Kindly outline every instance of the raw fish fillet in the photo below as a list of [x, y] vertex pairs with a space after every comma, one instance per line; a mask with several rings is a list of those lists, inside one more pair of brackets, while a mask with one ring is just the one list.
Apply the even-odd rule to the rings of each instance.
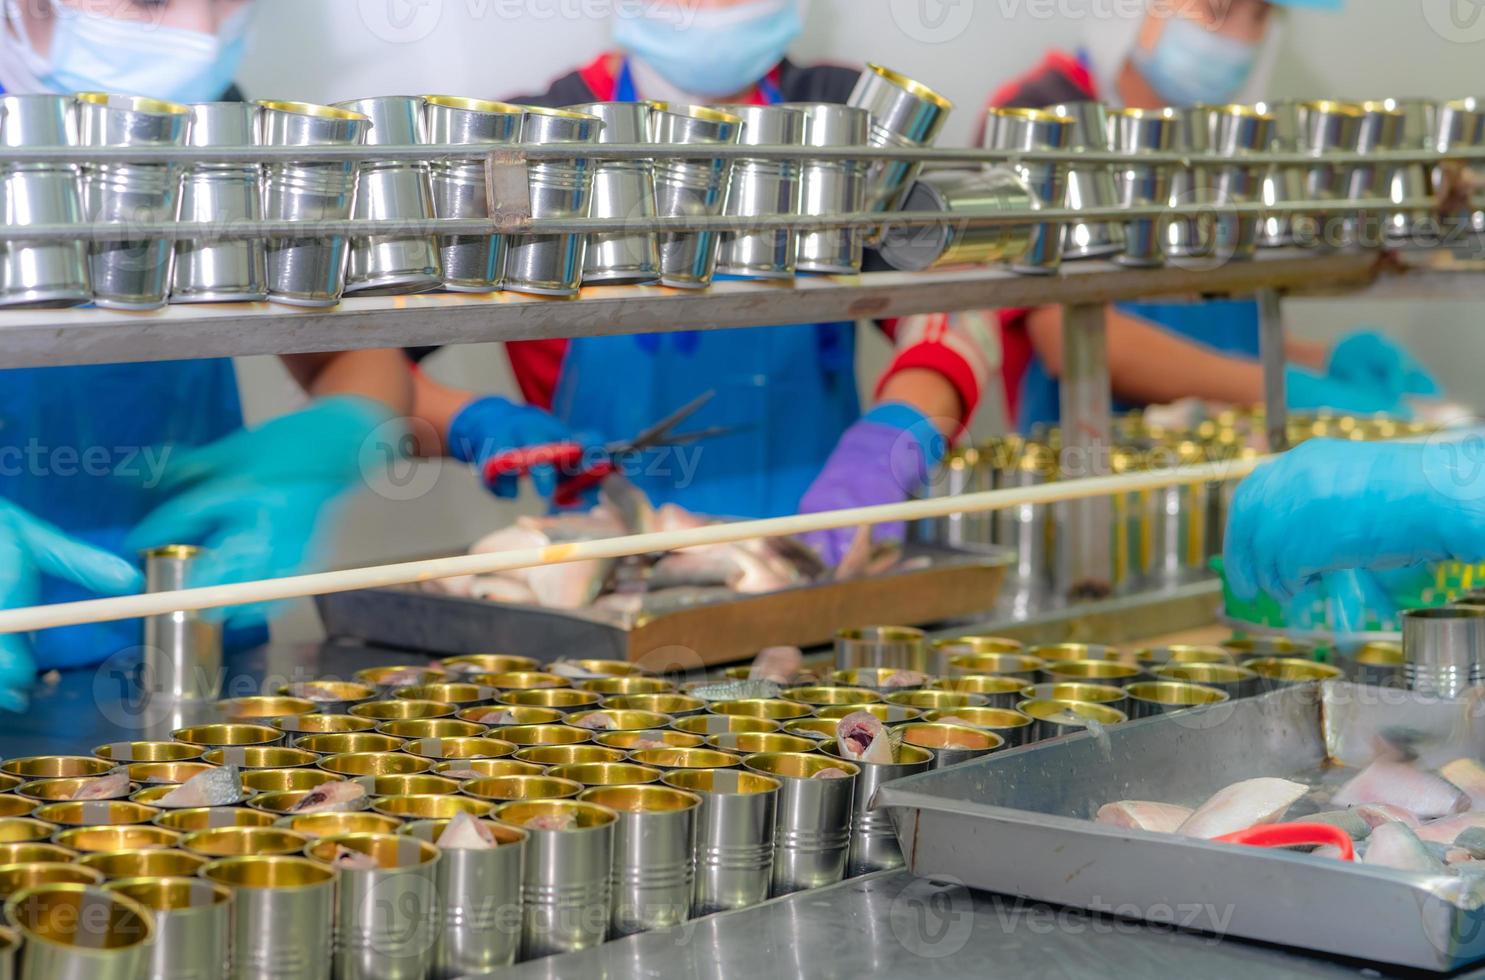
[[1445, 866], [1406, 825], [1399, 822], [1388, 822], [1375, 828], [1370, 836], [1362, 862], [1367, 865], [1391, 868], [1400, 870], [1436, 873], [1445, 873]]
[[564, 659], [559, 659], [547, 665], [545, 671], [570, 679], [583, 680], [596, 678], [602, 676], [572, 661]]
[[777, 646], [763, 649], [755, 657], [750, 667], [748, 680], [767, 680], [782, 684], [788, 683], [798, 671], [802, 662], [802, 652], [798, 647], [788, 646]]
[[84, 782], [73, 794], [71, 800], [91, 800], [112, 799], [127, 795], [130, 779], [126, 768], [119, 768], [108, 774]]
[[884, 689], [888, 689], [920, 686], [928, 680], [928, 675], [920, 672], [909, 670], [898, 670], [883, 679], [880, 686]]
[[488, 826], [467, 813], [459, 812], [451, 819], [436, 841], [436, 845], [441, 848], [470, 849], [490, 849], [496, 847], [496, 841], [493, 833]]
[[1216, 793], [1199, 807], [1176, 829], [1179, 834], [1203, 838], [1212, 838], [1260, 824], [1272, 823], [1280, 819], [1290, 806], [1308, 791], [1308, 787], [1300, 783], [1273, 777], [1258, 777], [1229, 785]]
[[490, 725], [512, 725], [518, 723], [515, 713], [508, 709], [492, 709], [479, 715], [478, 722]]
[[690, 694], [695, 697], [710, 701], [768, 699], [776, 698], [780, 690], [780, 685], [774, 681], [749, 679], [740, 681], [720, 681], [714, 684], [707, 684], [691, 689]]
[[295, 688], [296, 696], [302, 697], [312, 701], [323, 702], [343, 700], [343, 695], [331, 686], [313, 682], [298, 684]]
[[851, 774], [837, 767], [828, 767], [819, 770], [813, 774], [811, 778], [818, 779], [826, 779], [849, 778]]
[[842, 756], [848, 760], [890, 764], [896, 760], [890, 738], [882, 722], [869, 712], [858, 711], [841, 718], [836, 727], [838, 747]]
[[1453, 843], [1463, 831], [1472, 828], [1485, 828], [1485, 811], [1469, 811], [1426, 822], [1416, 828], [1416, 834], [1422, 840], [1443, 843]]
[[533, 829], [551, 831], [558, 831], [570, 829], [573, 825], [574, 819], [573, 815], [567, 811], [555, 814], [547, 814], [530, 817], [523, 826]]
[[290, 809], [290, 813], [309, 813], [357, 809], [359, 804], [366, 796], [365, 787], [359, 783], [347, 780], [339, 780], [325, 783], [309, 792]]
[[1485, 828], [1477, 827], [1469, 827], [1461, 831], [1454, 839], [1453, 846], [1467, 851], [1474, 859], [1485, 859]]
[[156, 805], [165, 808], [178, 808], [231, 805], [242, 799], [242, 789], [239, 771], [233, 764], [219, 768], [202, 772], [186, 781], [157, 801]]
[[422, 684], [429, 673], [423, 669], [411, 667], [384, 675], [378, 682], [383, 687], [392, 688]]
[[1443, 765], [1438, 771], [1440, 776], [1464, 792], [1470, 797], [1472, 808], [1485, 809], [1485, 766], [1470, 758], [1460, 758]]
[[1193, 812], [1190, 808], [1164, 803], [1144, 801], [1119, 801], [1101, 806], [1095, 815], [1095, 822], [1116, 826], [1159, 832], [1173, 833]]
[[591, 730], [607, 731], [616, 728], [616, 723], [611, 716], [603, 712], [594, 712], [570, 723], [575, 727]]
[[1283, 822], [1320, 823], [1335, 826], [1343, 830], [1355, 840], [1365, 839], [1370, 833], [1372, 824], [1363, 818], [1357, 809], [1324, 811], [1292, 818]]
[[332, 863], [336, 868], [356, 870], [371, 870], [379, 867], [377, 860], [373, 856], [345, 847], [337, 847]]
[[1400, 822], [1415, 829], [1421, 822], [1415, 814], [1403, 808], [1379, 803], [1373, 804], [1363, 804], [1352, 809], [1371, 829], [1385, 822]]
[[1470, 799], [1464, 792], [1440, 777], [1417, 768], [1407, 763], [1387, 760], [1376, 760], [1337, 790], [1331, 799], [1336, 806], [1350, 806], [1367, 803], [1382, 803], [1400, 807], [1422, 818], [1444, 816], [1469, 809]]
[[635, 750], [642, 749], [667, 747], [667, 744], [662, 738], [640, 737], [632, 743], [631, 748]]
[[480, 774], [474, 770], [470, 769], [448, 769], [438, 774], [447, 778], [457, 780], [464, 780], [476, 778], [480, 778]]

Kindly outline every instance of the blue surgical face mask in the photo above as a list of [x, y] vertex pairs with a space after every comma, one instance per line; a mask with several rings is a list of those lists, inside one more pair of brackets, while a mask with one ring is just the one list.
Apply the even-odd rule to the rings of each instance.
[[1227, 37], [1189, 19], [1177, 17], [1167, 22], [1152, 51], [1137, 48], [1131, 59], [1134, 66], [1155, 91], [1171, 105], [1221, 104], [1231, 100], [1251, 75], [1258, 57], [1259, 48], [1257, 44]]
[[54, 92], [99, 91], [132, 94], [186, 103], [217, 100], [232, 85], [244, 54], [251, 7], [246, 5], [226, 20], [216, 34], [155, 25], [144, 19], [125, 19], [86, 13], [53, 0], [55, 19], [49, 54], [37, 64], [36, 73], [41, 83]]
[[717, 97], [735, 94], [761, 80], [782, 58], [802, 29], [797, 0], [754, 0], [748, 3], [718, 8], [689, 9], [693, 4], [684, 3], [656, 8], [647, 2], [645, 15], [618, 18], [613, 38], [626, 52], [643, 60], [667, 81], [688, 94]]

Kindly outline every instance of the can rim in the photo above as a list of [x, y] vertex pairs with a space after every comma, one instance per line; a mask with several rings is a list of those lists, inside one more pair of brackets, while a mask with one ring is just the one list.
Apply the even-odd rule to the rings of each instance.
[[370, 118], [364, 114], [338, 107], [298, 101], [258, 100], [255, 104], [264, 110], [281, 112], [324, 119], [359, 122], [370, 122]]
[[[106, 891], [100, 884], [89, 885], [66, 883], [54, 883], [25, 888], [10, 896], [4, 906], [6, 919], [16, 924], [16, 932], [23, 936], [27, 943], [38, 942], [54, 948], [66, 950], [93, 950], [100, 953], [110, 949], [124, 949], [146, 945], [152, 942], [156, 931], [153, 917], [145, 906], [128, 896]], [[15, 911], [25, 900], [40, 892], [63, 893], [87, 893], [102, 895], [112, 902], [116, 902], [124, 907], [139, 920], [142, 927], [140, 936], [132, 942], [116, 947], [105, 947], [101, 949], [60, 942], [32, 930], [21, 924]]]
[[868, 62], [866, 66], [867, 70], [914, 95], [924, 99], [947, 111], [952, 110], [955, 103], [926, 85], [896, 71], [876, 63]]
[[438, 95], [426, 95], [421, 97], [425, 104], [445, 108], [475, 112], [505, 115], [511, 114], [522, 115], [526, 112], [524, 107], [510, 103], [462, 96]]
[[182, 103], [139, 96], [127, 95], [96, 91], [77, 92], [74, 97], [79, 102], [124, 111], [131, 111], [161, 115], [185, 115], [191, 112], [190, 106]]

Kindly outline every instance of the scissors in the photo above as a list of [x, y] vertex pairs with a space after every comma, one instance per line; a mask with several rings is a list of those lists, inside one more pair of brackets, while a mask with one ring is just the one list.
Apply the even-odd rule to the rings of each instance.
[[708, 390], [629, 439], [612, 442], [597, 448], [570, 441], [539, 444], [502, 451], [491, 456], [484, 463], [482, 477], [488, 484], [505, 475], [525, 476], [538, 466], [554, 466], [563, 476], [553, 496], [553, 503], [560, 507], [569, 507], [579, 503], [585, 491], [599, 483], [618, 469], [618, 460], [626, 455], [657, 447], [684, 445], [736, 432], [738, 427], [717, 426], [676, 434], [674, 429], [714, 397], [716, 390]]

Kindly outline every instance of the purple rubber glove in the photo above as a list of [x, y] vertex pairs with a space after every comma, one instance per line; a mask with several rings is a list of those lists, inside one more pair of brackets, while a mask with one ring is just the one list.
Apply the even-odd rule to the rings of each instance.
[[[946, 440], [928, 417], [907, 403], [891, 402], [879, 405], [845, 431], [820, 472], [800, 500], [800, 514], [899, 502], [908, 499], [925, 482], [928, 472], [941, 460], [947, 449]], [[849, 547], [855, 531], [852, 527], [807, 533], [801, 537], [832, 567], [837, 566]], [[876, 525], [873, 530], [873, 539], [903, 539], [906, 530], [902, 521]]]

